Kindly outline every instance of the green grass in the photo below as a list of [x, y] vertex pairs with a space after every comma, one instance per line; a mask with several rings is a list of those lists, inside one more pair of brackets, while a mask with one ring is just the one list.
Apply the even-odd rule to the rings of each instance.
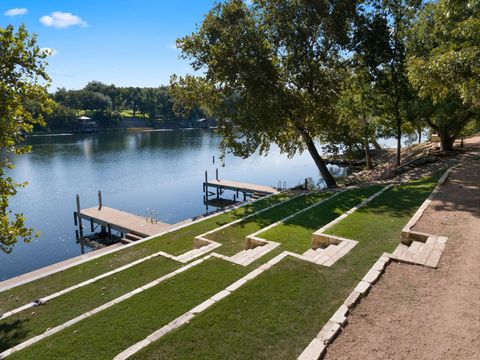
[[279, 205], [274, 208], [254, 216], [236, 224], [210, 234], [206, 236], [209, 240], [217, 241], [223, 245], [215, 251], [227, 255], [232, 255], [244, 249], [246, 236], [251, 234], [290, 215], [324, 199], [332, 195], [328, 192], [311, 193], [305, 196], [301, 196]]
[[199, 222], [160, 237], [96, 259], [26, 284], [0, 293], [0, 313], [4, 313], [34, 300], [56, 292], [73, 285], [117, 268], [136, 260], [162, 250], [176, 255], [192, 249], [193, 237], [215, 228], [246, 216], [290, 198], [291, 194], [279, 194], [253, 203], [248, 205]]
[[323, 267], [296, 259], [288, 258], [217, 304], [208, 311], [193, 319], [190, 324], [168, 334], [133, 357], [137, 359], [243, 359], [247, 358], [264, 359], [292, 359], [299, 355], [383, 252], [391, 252], [398, 245], [402, 228], [433, 189], [439, 176], [435, 175], [389, 190], [332, 228], [329, 232], [336, 235], [353, 238], [359, 241], [353, 250], [330, 268]]
[[380, 190], [383, 187], [378, 185], [364, 188], [350, 190], [340, 194], [333, 198], [284, 222], [284, 223], [274, 227], [260, 234], [261, 237], [271, 241], [278, 242], [282, 244], [284, 250], [295, 252], [301, 254], [311, 248], [311, 243], [312, 233], [368, 198]]
[[110, 359], [119, 353], [147, 336], [226, 287], [244, 274], [246, 268], [218, 259], [212, 258], [197, 266], [133, 297], [76, 324], [71, 327], [11, 356], [11, 359]]
[[163, 257], [157, 257], [81, 288], [75, 290], [52, 300], [41, 306], [31, 308], [0, 321], [0, 352], [5, 350], [47, 330], [61, 324], [135, 289], [179, 268], [182, 264]]

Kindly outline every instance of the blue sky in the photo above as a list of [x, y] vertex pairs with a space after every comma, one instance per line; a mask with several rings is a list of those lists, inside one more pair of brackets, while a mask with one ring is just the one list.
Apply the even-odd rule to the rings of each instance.
[[179, 52], [174, 46], [176, 38], [189, 34], [200, 24], [204, 16], [213, 5], [213, 0], [55, 0], [1, 0], [0, 5], [0, 26], [25, 24], [29, 31], [37, 34], [39, 46], [54, 49], [54, 55], [49, 57], [49, 73], [53, 81], [52, 91], [59, 86], [74, 89], [83, 87], [88, 81], [97, 80], [122, 86], [157, 86], [168, 83], [171, 74], [175, 73], [180, 75], [192, 71], [188, 63], [179, 59]]

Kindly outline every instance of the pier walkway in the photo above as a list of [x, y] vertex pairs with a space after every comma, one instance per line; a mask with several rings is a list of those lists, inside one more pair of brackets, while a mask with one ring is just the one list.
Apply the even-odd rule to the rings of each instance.
[[171, 229], [174, 225], [169, 224], [158, 221], [152, 221], [148, 218], [132, 214], [119, 210], [103, 206], [101, 207], [95, 207], [84, 209], [77, 213], [78, 218], [83, 219], [101, 226], [108, 227], [112, 230], [116, 230], [126, 234], [130, 233], [142, 237], [148, 237], [165, 231]]
[[232, 190], [247, 193], [264, 195], [268, 195], [273, 194], [279, 192], [276, 188], [268, 186], [246, 183], [234, 181], [216, 179], [212, 179], [203, 184], [208, 187], [212, 187], [227, 190]]

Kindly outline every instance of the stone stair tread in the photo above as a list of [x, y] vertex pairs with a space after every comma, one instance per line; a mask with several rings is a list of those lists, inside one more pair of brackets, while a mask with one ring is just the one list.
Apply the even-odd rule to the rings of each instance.
[[408, 251], [414, 254], [416, 254], [421, 250], [424, 245], [423, 243], [417, 241], [413, 241], [411, 245], [409, 247]]
[[402, 254], [406, 251], [408, 251], [408, 246], [407, 246], [403, 244], [399, 244], [395, 250], [394, 251], [392, 255], [397, 258], [401, 257]]

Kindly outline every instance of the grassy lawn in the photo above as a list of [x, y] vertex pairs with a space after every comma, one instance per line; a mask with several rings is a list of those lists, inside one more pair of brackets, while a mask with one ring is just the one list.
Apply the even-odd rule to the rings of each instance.
[[288, 216], [300, 210], [318, 202], [332, 195], [330, 192], [321, 192], [319, 193], [314, 193], [304, 196], [299, 197], [260, 214], [254, 216], [246, 220], [210, 234], [206, 236], [208, 239], [216, 241], [224, 245], [215, 251], [225, 255], [232, 255], [244, 249], [246, 236], [251, 234]]
[[281, 243], [284, 250], [290, 251], [301, 254], [311, 248], [311, 243], [312, 233], [368, 198], [380, 190], [383, 187], [378, 185], [364, 188], [349, 190], [321, 204], [288, 220], [284, 223], [274, 227], [260, 234], [259, 236], [268, 240]]
[[213, 258], [165, 282], [95, 315], [22, 351], [14, 354], [9, 358], [17, 359], [111, 359], [126, 348], [146, 337], [151, 333], [202, 302], [227, 286], [245, 273], [245, 268], [219, 259]]
[[5, 350], [47, 330], [61, 324], [114, 299], [126, 293], [144, 285], [182, 266], [180, 263], [163, 257], [157, 257], [113, 275], [49, 301], [44, 305], [29, 309], [0, 321], [0, 352]]
[[290, 198], [290, 194], [281, 194], [260, 200], [248, 205], [199, 222], [160, 237], [96, 259], [12, 289], [0, 293], [0, 313], [3, 313], [37, 299], [117, 268], [131, 262], [162, 250], [177, 255], [185, 251], [192, 249], [193, 237], [200, 234], [268, 207]]
[[135, 359], [243, 359], [247, 358], [264, 359], [291, 359], [299, 355], [383, 252], [392, 252], [399, 242], [401, 229], [435, 186], [439, 174], [389, 190], [332, 228], [329, 233], [358, 240], [359, 244], [348, 254], [330, 268], [323, 267], [296, 259], [288, 258], [195, 318], [190, 323], [168, 334], [136, 355]]

